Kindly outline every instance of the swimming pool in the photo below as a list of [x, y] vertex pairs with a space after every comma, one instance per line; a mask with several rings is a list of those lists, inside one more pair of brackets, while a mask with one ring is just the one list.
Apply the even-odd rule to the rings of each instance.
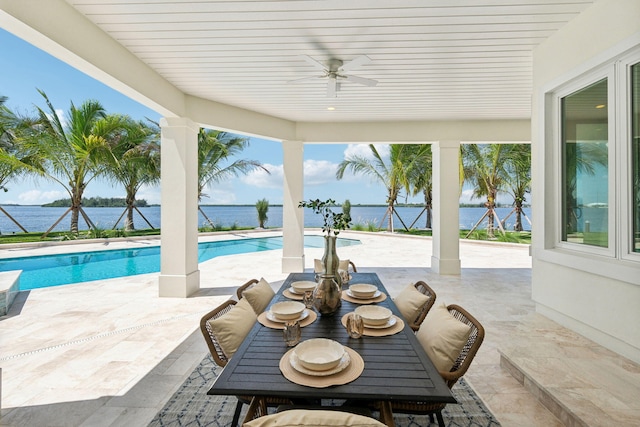
[[[153, 247], [118, 250], [109, 250], [0, 259], [0, 271], [23, 270], [20, 279], [20, 291], [97, 280], [157, 272], [160, 272], [160, 246]], [[274, 237], [251, 238], [199, 243], [198, 263], [220, 256], [279, 249], [283, 247], [282, 236]], [[322, 248], [324, 244], [323, 236], [304, 236], [304, 245], [308, 248]], [[348, 246], [360, 244], [359, 240], [339, 238], [336, 246]]]

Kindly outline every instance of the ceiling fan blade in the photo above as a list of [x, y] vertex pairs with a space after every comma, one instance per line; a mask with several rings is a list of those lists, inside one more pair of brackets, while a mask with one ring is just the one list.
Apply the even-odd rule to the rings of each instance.
[[302, 58], [315, 67], [321, 70], [327, 71], [328, 69], [324, 64], [314, 59], [307, 55], [301, 55]]
[[378, 81], [371, 79], [361, 77], [352, 75], [345, 75], [343, 76], [347, 81], [367, 86], [371, 86], [372, 87], [377, 85]]
[[344, 64], [341, 68], [341, 70], [347, 71], [348, 70], [359, 67], [359, 66], [370, 63], [371, 59], [367, 56], [365, 55], [361, 55]]
[[334, 98], [337, 96], [337, 79], [334, 77], [330, 76], [328, 80], [327, 89], [327, 97]]
[[307, 76], [309, 77], [305, 77], [288, 81], [287, 80], [287, 84], [294, 84], [303, 83], [312, 80], [320, 78], [322, 78], [325, 76]]

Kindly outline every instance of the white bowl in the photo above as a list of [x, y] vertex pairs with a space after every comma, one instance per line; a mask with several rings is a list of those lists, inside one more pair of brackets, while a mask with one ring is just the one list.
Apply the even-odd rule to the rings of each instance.
[[299, 318], [304, 310], [306, 306], [302, 303], [297, 301], [284, 301], [273, 304], [270, 309], [274, 316], [279, 319], [283, 320], [287, 320]]
[[367, 284], [354, 284], [349, 286], [349, 290], [354, 297], [361, 298], [372, 298], [375, 293], [378, 289], [375, 285]]
[[302, 294], [306, 291], [312, 291], [314, 290], [316, 286], [316, 282], [310, 281], [297, 281], [292, 283], [292, 287], [296, 293]]
[[335, 341], [324, 338], [319, 338], [315, 339], [310, 339], [302, 342], [296, 347], [294, 351], [298, 359], [302, 366], [310, 370], [317, 371], [322, 371], [335, 368], [339, 363], [345, 352], [343, 345]]
[[362, 318], [365, 325], [369, 325], [376, 326], [383, 325], [388, 322], [392, 314], [391, 310], [387, 308], [379, 306], [371, 305], [365, 306], [360, 306], [353, 311], [358, 314], [362, 317]]

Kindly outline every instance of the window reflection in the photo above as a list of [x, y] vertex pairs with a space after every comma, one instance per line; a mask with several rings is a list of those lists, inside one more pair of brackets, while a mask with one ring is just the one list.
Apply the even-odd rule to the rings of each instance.
[[562, 99], [562, 120], [563, 198], [563, 228], [562, 237], [563, 241], [603, 247], [608, 247], [608, 115], [607, 80], [605, 79], [563, 98]]

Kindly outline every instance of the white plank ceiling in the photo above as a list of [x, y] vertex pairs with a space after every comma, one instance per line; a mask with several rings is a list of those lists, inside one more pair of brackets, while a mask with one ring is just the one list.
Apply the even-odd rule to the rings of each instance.
[[[66, 0], [76, 9], [185, 93], [294, 121], [361, 121], [483, 119], [528, 119], [531, 113], [532, 50], [591, 4], [594, 0], [279, 0], [251, 1], [89, 0]], [[336, 97], [327, 97], [327, 78], [316, 78], [294, 85], [288, 81], [323, 74], [301, 55], [307, 55], [320, 62], [335, 58], [346, 62], [365, 54], [372, 62], [348, 70], [348, 74], [378, 81], [377, 86], [366, 86], [347, 81], [340, 84]]]

